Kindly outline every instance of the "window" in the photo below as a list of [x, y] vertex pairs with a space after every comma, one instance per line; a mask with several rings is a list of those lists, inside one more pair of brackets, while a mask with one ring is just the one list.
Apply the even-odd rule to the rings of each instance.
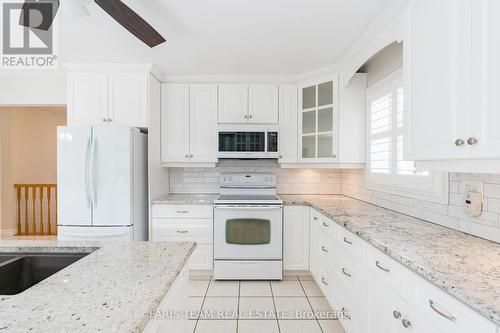
[[447, 198], [447, 186], [446, 175], [416, 169], [414, 161], [407, 161], [403, 159], [404, 139], [404, 96], [403, 83], [401, 71], [397, 71], [370, 88], [367, 95], [368, 123], [368, 138], [367, 175], [366, 179], [367, 187], [375, 190], [441, 202], [445, 202]]

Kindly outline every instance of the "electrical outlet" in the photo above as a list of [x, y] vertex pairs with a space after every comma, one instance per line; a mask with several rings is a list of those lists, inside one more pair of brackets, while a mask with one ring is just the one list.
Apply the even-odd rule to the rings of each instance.
[[461, 185], [462, 183], [462, 193], [471, 192], [477, 192], [481, 193], [481, 198], [483, 198], [483, 192], [484, 184], [483, 182], [467, 180], [462, 180]]

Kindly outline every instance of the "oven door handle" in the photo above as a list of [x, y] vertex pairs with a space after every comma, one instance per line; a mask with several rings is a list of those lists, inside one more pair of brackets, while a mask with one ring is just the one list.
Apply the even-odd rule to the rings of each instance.
[[215, 209], [226, 210], [280, 210], [284, 207], [280, 206], [215, 206]]

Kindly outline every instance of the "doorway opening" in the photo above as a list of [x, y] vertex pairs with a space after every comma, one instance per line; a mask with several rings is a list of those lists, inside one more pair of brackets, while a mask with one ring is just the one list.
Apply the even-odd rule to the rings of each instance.
[[1, 106], [0, 111], [0, 223], [2, 239], [55, 239], [57, 234], [57, 126], [63, 126], [67, 124], [66, 106]]

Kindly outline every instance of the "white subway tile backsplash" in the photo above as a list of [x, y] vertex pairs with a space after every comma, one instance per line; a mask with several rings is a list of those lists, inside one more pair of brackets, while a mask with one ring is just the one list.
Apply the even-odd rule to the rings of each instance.
[[[413, 216], [438, 224], [498, 242], [500, 238], [500, 175], [486, 174], [451, 173], [449, 179], [449, 204], [442, 204], [366, 189], [364, 181], [364, 170], [342, 170], [342, 194], [384, 207], [402, 213]], [[463, 194], [462, 183], [465, 180], [479, 181], [484, 183], [484, 191], [483, 210], [482, 215], [476, 218], [466, 215], [463, 211]]]
[[279, 168], [275, 161], [257, 160], [253, 161], [231, 160], [224, 160], [217, 164], [216, 168], [172, 168], [170, 172], [170, 185], [171, 193], [219, 193], [219, 177], [221, 173], [232, 172], [263, 172], [274, 173], [277, 178], [277, 192], [280, 194], [341, 194], [342, 173], [340, 170], [318, 169], [313, 170], [305, 169], [285, 169]]

